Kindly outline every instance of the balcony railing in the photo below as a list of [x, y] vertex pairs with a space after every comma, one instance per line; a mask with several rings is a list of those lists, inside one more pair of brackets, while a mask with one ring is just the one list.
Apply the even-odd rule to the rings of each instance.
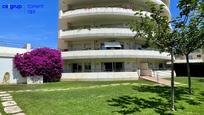
[[[60, 11], [60, 17], [63, 18], [77, 17], [80, 16], [80, 17], [84, 16], [99, 15], [115, 15], [115, 16], [119, 15], [130, 16], [134, 17], [137, 16], [141, 16], [139, 15], [135, 15], [136, 12], [140, 12], [138, 11], [133, 11], [132, 9], [128, 9], [116, 7], [100, 7], [98, 8], [90, 8], [80, 9], [65, 11], [67, 12]], [[143, 13], [144, 16], [150, 16], [150, 13], [145, 11]]]
[[[107, 8], [108, 7], [118, 7], [127, 8], [131, 9], [136, 7], [130, 2], [129, 5], [128, 3], [127, 5], [128, 1], [125, 5], [123, 1], [121, 4], [115, 5], [114, 5], [113, 1], [109, 0], [106, 1], [109, 2], [111, 3], [109, 4], [105, 4]], [[142, 5], [148, 1], [155, 2], [153, 3], [159, 4], [163, 4], [167, 6], [169, 6], [170, 2], [170, 0], [140, 0], [142, 1], [138, 1], [139, 6], [140, 4]], [[70, 1], [66, 1], [65, 0], [66, 4], [70, 4], [70, 2], [72, 3], [76, 1], [79, 3], [77, 4], [82, 4], [86, 2], [86, 3], [89, 2], [91, 3], [93, 1], [89, 0], [88, 1], [84, 0], [86, 1], [81, 0], [80, 2], [77, 0], [68, 0]], [[95, 7], [101, 7], [101, 3], [102, 5], [105, 1], [98, 1], [98, 4], [95, 5]], [[93, 7], [92, 3], [91, 5], [89, 5], [81, 7], [76, 7], [79, 8], [86, 8], [88, 9]], [[73, 7], [69, 7], [71, 8], [64, 10], [65, 12], [69, 10], [74, 10], [77, 8]], [[96, 0], [92, 0], [94, 1]], [[124, 0], [120, 0], [122, 1]], [[119, 0], [118, 2], [120, 2]]]
[[63, 31], [75, 30], [79, 29], [77, 30], [86, 29], [92, 30], [90, 29], [94, 28], [128, 28], [130, 27], [126, 24], [121, 24], [123, 25], [119, 24], [102, 24], [98, 25], [89, 25], [75, 26], [71, 26], [66, 29], [63, 29]]
[[82, 29], [74, 30], [64, 31], [60, 30], [59, 33], [59, 39], [72, 40], [82, 39], [85, 38], [90, 38], [88, 39], [92, 38], [96, 39], [97, 38], [125, 38], [123, 37], [127, 38], [134, 37], [136, 33], [137, 32], [134, 32], [128, 28], [91, 28], [89, 29]]
[[147, 59], [151, 59], [170, 60], [170, 56], [169, 53], [160, 53], [159, 51], [149, 50], [90, 50], [86, 51], [74, 51], [62, 52], [62, 55], [63, 59], [96, 59], [113, 58], [129, 58], [138, 59], [136, 58]]

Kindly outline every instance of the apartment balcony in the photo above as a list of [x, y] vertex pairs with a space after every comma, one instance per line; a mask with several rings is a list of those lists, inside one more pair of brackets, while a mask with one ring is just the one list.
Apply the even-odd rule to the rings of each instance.
[[[203, 59], [191, 59], [190, 58], [189, 63], [203, 63], [204, 61]], [[174, 63], [180, 64], [184, 64], [187, 63], [186, 60], [187, 59], [176, 59]]]
[[[140, 15], [135, 15], [136, 12], [131, 9], [122, 8], [112, 7], [100, 7], [98, 8], [86, 8], [73, 10], [62, 12], [64, 11], [60, 11], [59, 16], [60, 19], [64, 19], [69, 21], [70, 23], [81, 22], [81, 21], [83, 22], [93, 20], [93, 21], [96, 20], [100, 22], [101, 21], [99, 20], [104, 21], [103, 19], [110, 20], [118, 21], [116, 20], [123, 21], [127, 21], [135, 18], [136, 17], [140, 17]], [[144, 11], [143, 16], [147, 15], [150, 16], [150, 14], [149, 12], [145, 12]]]
[[62, 52], [62, 58], [66, 60], [79, 59], [107, 59], [111, 58], [128, 59], [143, 59], [166, 60], [170, 60], [170, 56], [169, 53], [160, 53], [159, 51], [149, 50], [89, 50], [87, 51], [74, 51]]
[[[87, 4], [87, 6], [90, 4], [103, 4], [105, 5], [110, 4], [119, 3], [123, 4], [128, 2], [129, 1], [121, 0], [62, 0], [63, 2], [67, 4], [74, 5]], [[135, 1], [139, 4], [137, 5], [143, 5], [147, 2], [149, 1], [154, 3], [157, 4], [164, 4], [168, 6], [170, 2], [170, 0], [137, 0]]]
[[[112, 7], [101, 7], [97, 8], [88, 8], [72, 10], [63, 12], [64, 11], [60, 11], [59, 16], [60, 19], [64, 19], [69, 21], [70, 23], [79, 22], [83, 21], [84, 23], [87, 19], [87, 21], [94, 20], [100, 21], [101, 19], [106, 19], [106, 21], [109, 20], [113, 20], [118, 21], [116, 20], [126, 21], [134, 19], [138, 19], [136, 17], [138, 17], [139, 18], [141, 15], [135, 15], [135, 14], [140, 11], [134, 11], [131, 9], [124, 8]], [[143, 12], [142, 16], [150, 16], [150, 13], [145, 11]], [[166, 16], [170, 17], [170, 14], [168, 8], [164, 14]], [[105, 20], [101, 20], [103, 21]]]
[[107, 38], [107, 39], [112, 38], [131, 38], [135, 36], [136, 32], [132, 32], [129, 28], [89, 28], [91, 29], [86, 29], [70, 30], [65, 31], [61, 30], [59, 32], [59, 39], [62, 39], [66, 41], [73, 40], [79, 40], [90, 39]]

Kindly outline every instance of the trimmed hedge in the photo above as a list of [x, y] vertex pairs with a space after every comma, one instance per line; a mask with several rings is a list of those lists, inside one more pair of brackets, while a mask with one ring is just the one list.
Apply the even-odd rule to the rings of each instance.
[[14, 58], [14, 63], [15, 67], [20, 73], [23, 77], [34, 76], [43, 76], [44, 80], [44, 82], [52, 82], [59, 81], [61, 77], [63, 70], [63, 61], [61, 57], [61, 53], [59, 50], [47, 48], [38, 48], [40, 49], [31, 50], [33, 51], [21, 54], [17, 54]]

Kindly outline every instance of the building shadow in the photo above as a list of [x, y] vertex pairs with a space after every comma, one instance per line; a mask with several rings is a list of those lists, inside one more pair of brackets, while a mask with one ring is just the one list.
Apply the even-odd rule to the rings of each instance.
[[[109, 106], [115, 107], [117, 109], [113, 111], [112, 112], [124, 115], [129, 114], [137, 113], [141, 112], [145, 109], [151, 109], [155, 111], [157, 113], [161, 115], [173, 115], [173, 114], [170, 110], [170, 104], [169, 100], [170, 96], [170, 89], [169, 87], [157, 86], [135, 86], [131, 89], [133, 89], [133, 94], [135, 94], [139, 92], [142, 93], [144, 93], [143, 96], [137, 95], [136, 97], [135, 95], [131, 96], [125, 95], [107, 100]], [[176, 87], [175, 90], [176, 109], [184, 110], [186, 108], [181, 105], [183, 104], [177, 104], [181, 101], [185, 101], [187, 104], [192, 105], [198, 105], [202, 103], [200, 99], [198, 99], [195, 95], [194, 99], [189, 97], [193, 95], [188, 95], [188, 89], [184, 87]], [[151, 96], [152, 93], [156, 94], [158, 96]], [[144, 96], [145, 94], [149, 96]]]

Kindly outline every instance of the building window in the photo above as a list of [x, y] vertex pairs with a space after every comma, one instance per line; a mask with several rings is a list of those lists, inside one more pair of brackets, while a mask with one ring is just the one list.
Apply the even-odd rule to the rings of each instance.
[[198, 58], [201, 58], [201, 55], [197, 55]]
[[101, 49], [104, 50], [111, 50], [120, 49], [124, 49], [124, 45], [118, 42], [104, 42], [106, 43], [101, 43]]
[[87, 72], [91, 72], [91, 63], [85, 63], [84, 66], [84, 71]]
[[80, 64], [72, 64], [72, 72], [82, 72], [82, 65]]
[[159, 70], [164, 70], [168, 69], [167, 65], [163, 63], [160, 63], [159, 66]]
[[87, 43], [85, 44], [84, 45], [84, 50], [91, 50], [91, 44]]
[[116, 72], [120, 72], [124, 71], [124, 64], [120, 62], [116, 62], [118, 63], [113, 63], [114, 67], [114, 71]]
[[115, 62], [111, 63], [113, 62], [110, 62], [102, 64], [104, 65], [104, 71], [107, 72], [120, 72], [124, 71], [124, 63], [120, 62]]

